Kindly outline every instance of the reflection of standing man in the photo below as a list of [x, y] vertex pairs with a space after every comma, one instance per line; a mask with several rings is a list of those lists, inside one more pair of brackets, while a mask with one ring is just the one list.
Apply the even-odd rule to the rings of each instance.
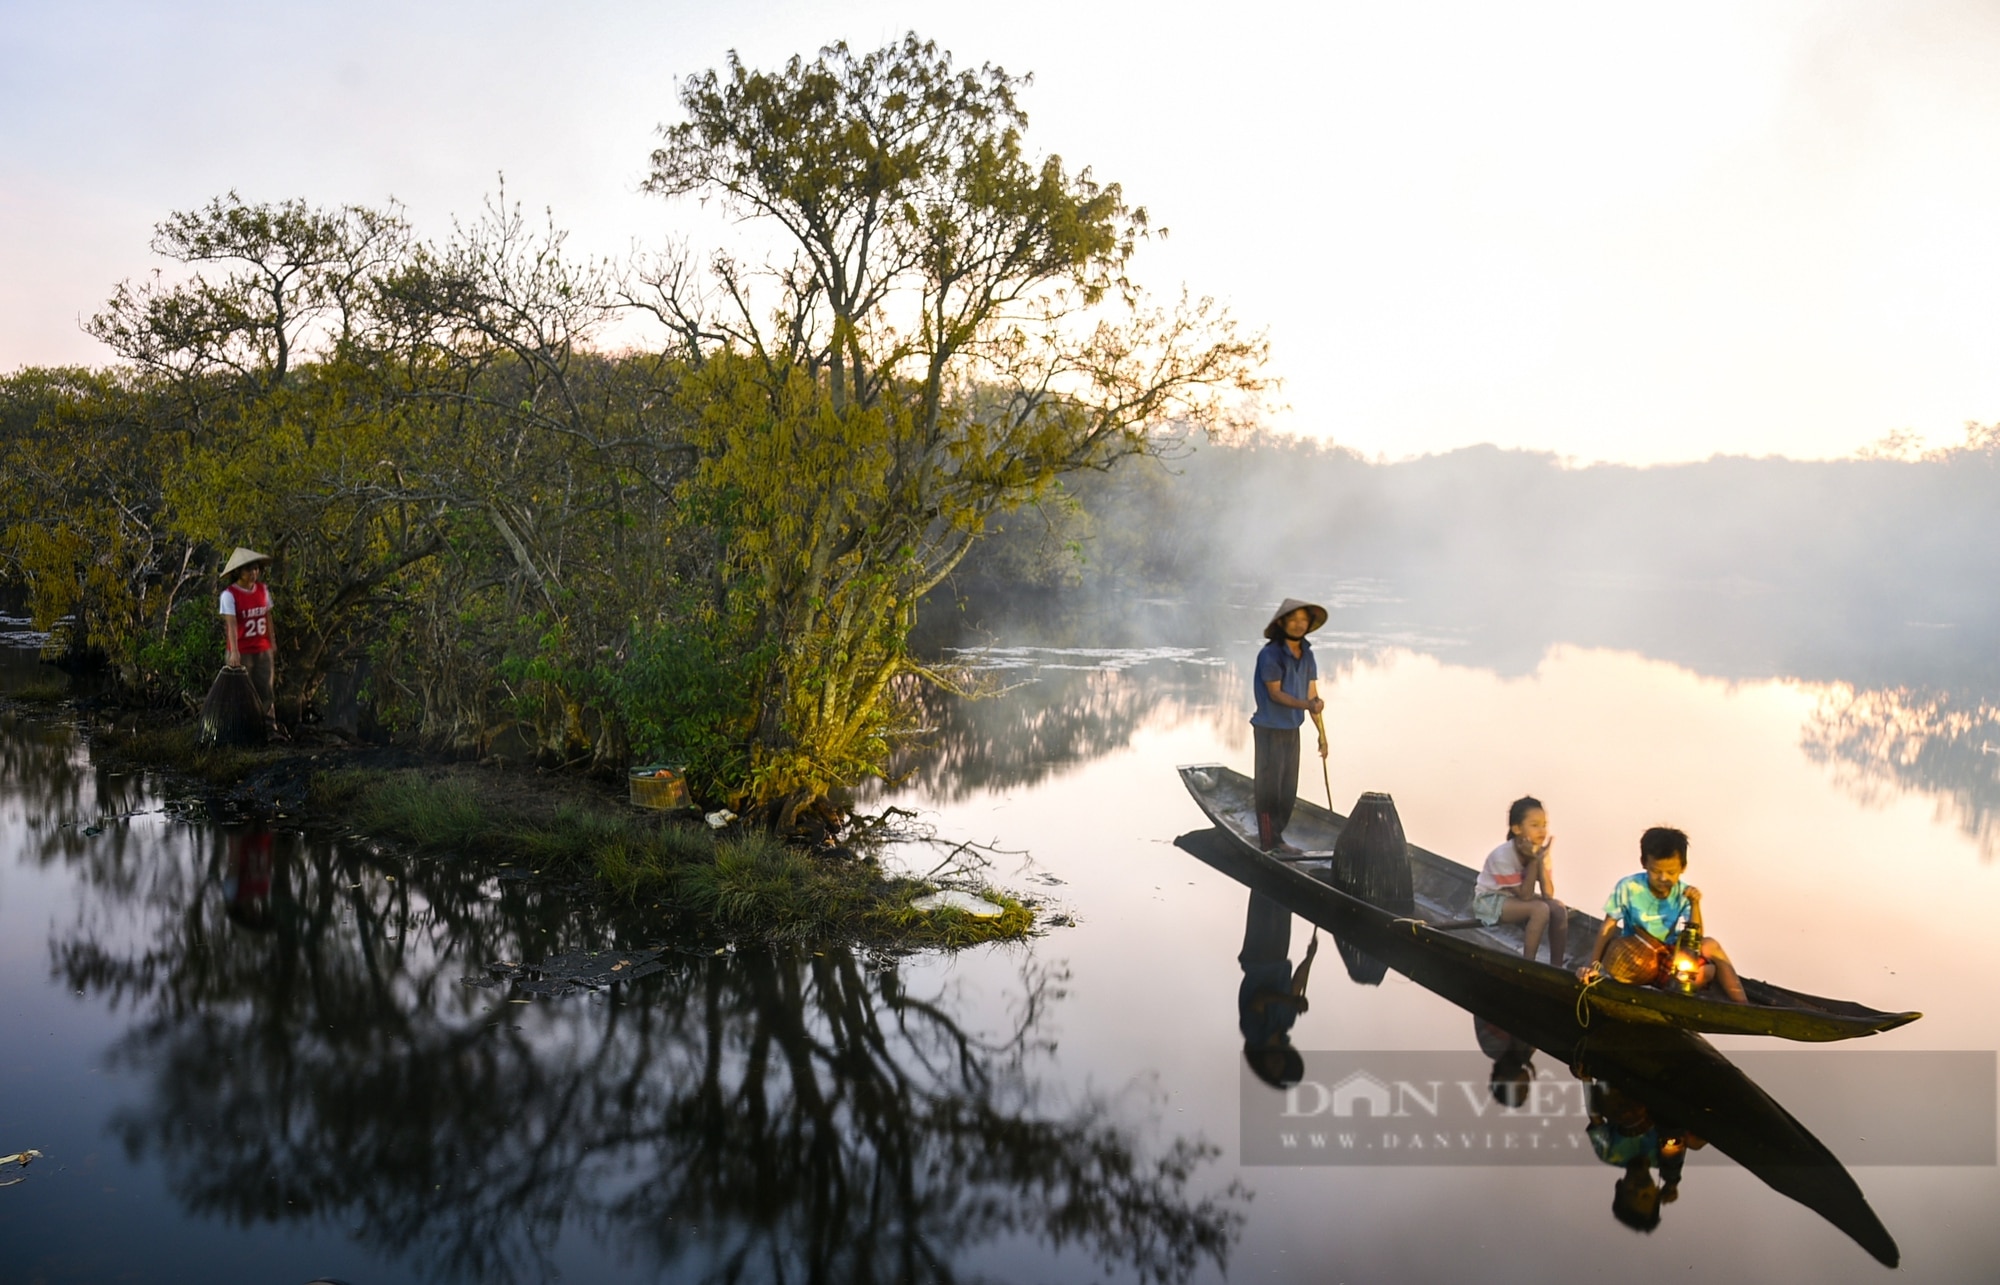
[[[1256, 708], [1251, 720], [1255, 754], [1255, 796], [1260, 846], [1266, 851], [1299, 852], [1282, 839], [1297, 797], [1300, 754], [1300, 730], [1308, 712], [1317, 717], [1325, 705], [1316, 693], [1317, 665], [1306, 635], [1324, 625], [1328, 612], [1319, 605], [1286, 598], [1263, 632], [1267, 642], [1256, 658], [1253, 686]], [[1320, 757], [1327, 757], [1328, 746], [1322, 725], [1318, 745]]]
[[1292, 914], [1282, 903], [1252, 891], [1249, 900], [1244, 942], [1238, 958], [1244, 976], [1239, 988], [1239, 1028], [1243, 1036], [1246, 1063], [1260, 1079], [1276, 1088], [1289, 1088], [1303, 1077], [1303, 1058], [1291, 1044], [1290, 1032], [1298, 1016], [1308, 1008], [1306, 988], [1317, 947], [1316, 934], [1310, 943], [1304, 959], [1294, 972], [1289, 959]]
[[230, 581], [221, 592], [219, 607], [225, 635], [225, 659], [227, 666], [246, 669], [273, 740], [285, 738], [276, 716], [272, 604], [268, 586], [262, 582], [269, 558], [250, 549], [237, 547], [224, 568], [224, 578]]

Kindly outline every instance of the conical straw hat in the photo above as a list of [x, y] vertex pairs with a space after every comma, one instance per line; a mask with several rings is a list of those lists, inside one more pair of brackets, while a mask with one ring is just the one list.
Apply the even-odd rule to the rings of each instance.
[[[223, 576], [228, 577], [234, 576], [235, 572], [245, 566], [257, 563], [267, 563], [271, 560], [269, 556], [239, 545], [234, 551], [223, 568]], [[1323, 611], [1320, 617], [1324, 618]]]
[[1328, 611], [1321, 605], [1287, 597], [1276, 611], [1265, 629], [1265, 636], [1274, 640], [1282, 635], [1282, 621], [1294, 611], [1303, 608], [1308, 611], [1309, 619], [1308, 634], [1324, 626], [1328, 618]]

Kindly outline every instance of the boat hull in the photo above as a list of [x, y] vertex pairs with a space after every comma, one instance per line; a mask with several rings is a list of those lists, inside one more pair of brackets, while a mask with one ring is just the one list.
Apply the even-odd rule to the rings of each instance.
[[[1296, 912], [1370, 951], [1406, 938], [1431, 957], [1547, 998], [1571, 1001], [1581, 1026], [1597, 1018], [1720, 1034], [1762, 1035], [1807, 1042], [1828, 1042], [1875, 1034], [1916, 1021], [1920, 1012], [1889, 1013], [1744, 978], [1752, 1003], [1740, 1004], [1705, 994], [1691, 995], [1608, 980], [1584, 983], [1572, 969], [1525, 958], [1504, 931], [1470, 925], [1465, 918], [1475, 871], [1409, 844], [1416, 908], [1414, 915], [1398, 915], [1346, 893], [1308, 872], [1327, 868], [1345, 818], [1300, 799], [1286, 838], [1308, 849], [1306, 858], [1280, 861], [1257, 846], [1250, 779], [1219, 764], [1199, 764], [1178, 769], [1194, 800], [1229, 842], [1215, 849], [1228, 855], [1227, 875], [1293, 906]], [[1578, 945], [1594, 940], [1602, 920], [1571, 909], [1570, 939]]]

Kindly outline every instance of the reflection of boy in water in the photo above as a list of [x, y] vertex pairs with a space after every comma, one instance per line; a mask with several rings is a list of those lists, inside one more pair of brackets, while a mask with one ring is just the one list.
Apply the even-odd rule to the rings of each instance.
[[[1676, 1201], [1687, 1148], [1705, 1145], [1700, 1139], [1658, 1125], [1645, 1106], [1602, 1083], [1592, 1083], [1591, 1112], [1586, 1133], [1599, 1160], [1625, 1170], [1615, 1184], [1612, 1213], [1623, 1225], [1650, 1234], [1661, 1222], [1660, 1206]], [[1661, 1182], [1656, 1184], [1652, 1170], [1657, 1166]]]
[[1302, 962], [1294, 972], [1288, 957], [1292, 915], [1281, 903], [1252, 891], [1249, 899], [1244, 943], [1238, 957], [1243, 974], [1238, 996], [1239, 1022], [1247, 1065], [1262, 1081], [1276, 1088], [1290, 1088], [1303, 1078], [1303, 1059], [1290, 1042], [1290, 1032], [1299, 1014], [1309, 1008], [1305, 990], [1318, 942], [1315, 934]]
[[274, 925], [271, 897], [274, 866], [271, 831], [260, 827], [232, 834], [229, 839], [229, 872], [223, 882], [225, 912], [232, 920], [253, 931], [269, 931]]

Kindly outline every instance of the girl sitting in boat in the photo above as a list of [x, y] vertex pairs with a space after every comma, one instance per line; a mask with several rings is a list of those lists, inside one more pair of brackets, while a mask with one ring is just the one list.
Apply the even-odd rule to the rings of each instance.
[[1684, 933], [1692, 928], [1692, 939], [1699, 939], [1699, 961], [1688, 980], [1696, 991], [1715, 981], [1734, 1002], [1748, 1002], [1740, 979], [1722, 946], [1702, 932], [1700, 890], [1681, 881], [1687, 864], [1688, 836], [1672, 827], [1652, 827], [1641, 837], [1642, 872], [1626, 877], [1615, 886], [1605, 906], [1604, 921], [1588, 964], [1577, 971], [1586, 982], [1604, 976], [1607, 952], [1614, 950], [1626, 962], [1613, 970], [1617, 980], [1668, 983], [1673, 980], [1676, 950]]
[[1549, 942], [1551, 963], [1564, 966], [1567, 952], [1567, 908], [1556, 898], [1552, 874], [1552, 837], [1548, 832], [1548, 817], [1541, 802], [1531, 796], [1518, 799], [1509, 807], [1507, 839], [1487, 856], [1476, 883], [1472, 903], [1472, 914], [1486, 927], [1504, 923], [1523, 925], [1525, 958], [1535, 959], [1545, 933]]

